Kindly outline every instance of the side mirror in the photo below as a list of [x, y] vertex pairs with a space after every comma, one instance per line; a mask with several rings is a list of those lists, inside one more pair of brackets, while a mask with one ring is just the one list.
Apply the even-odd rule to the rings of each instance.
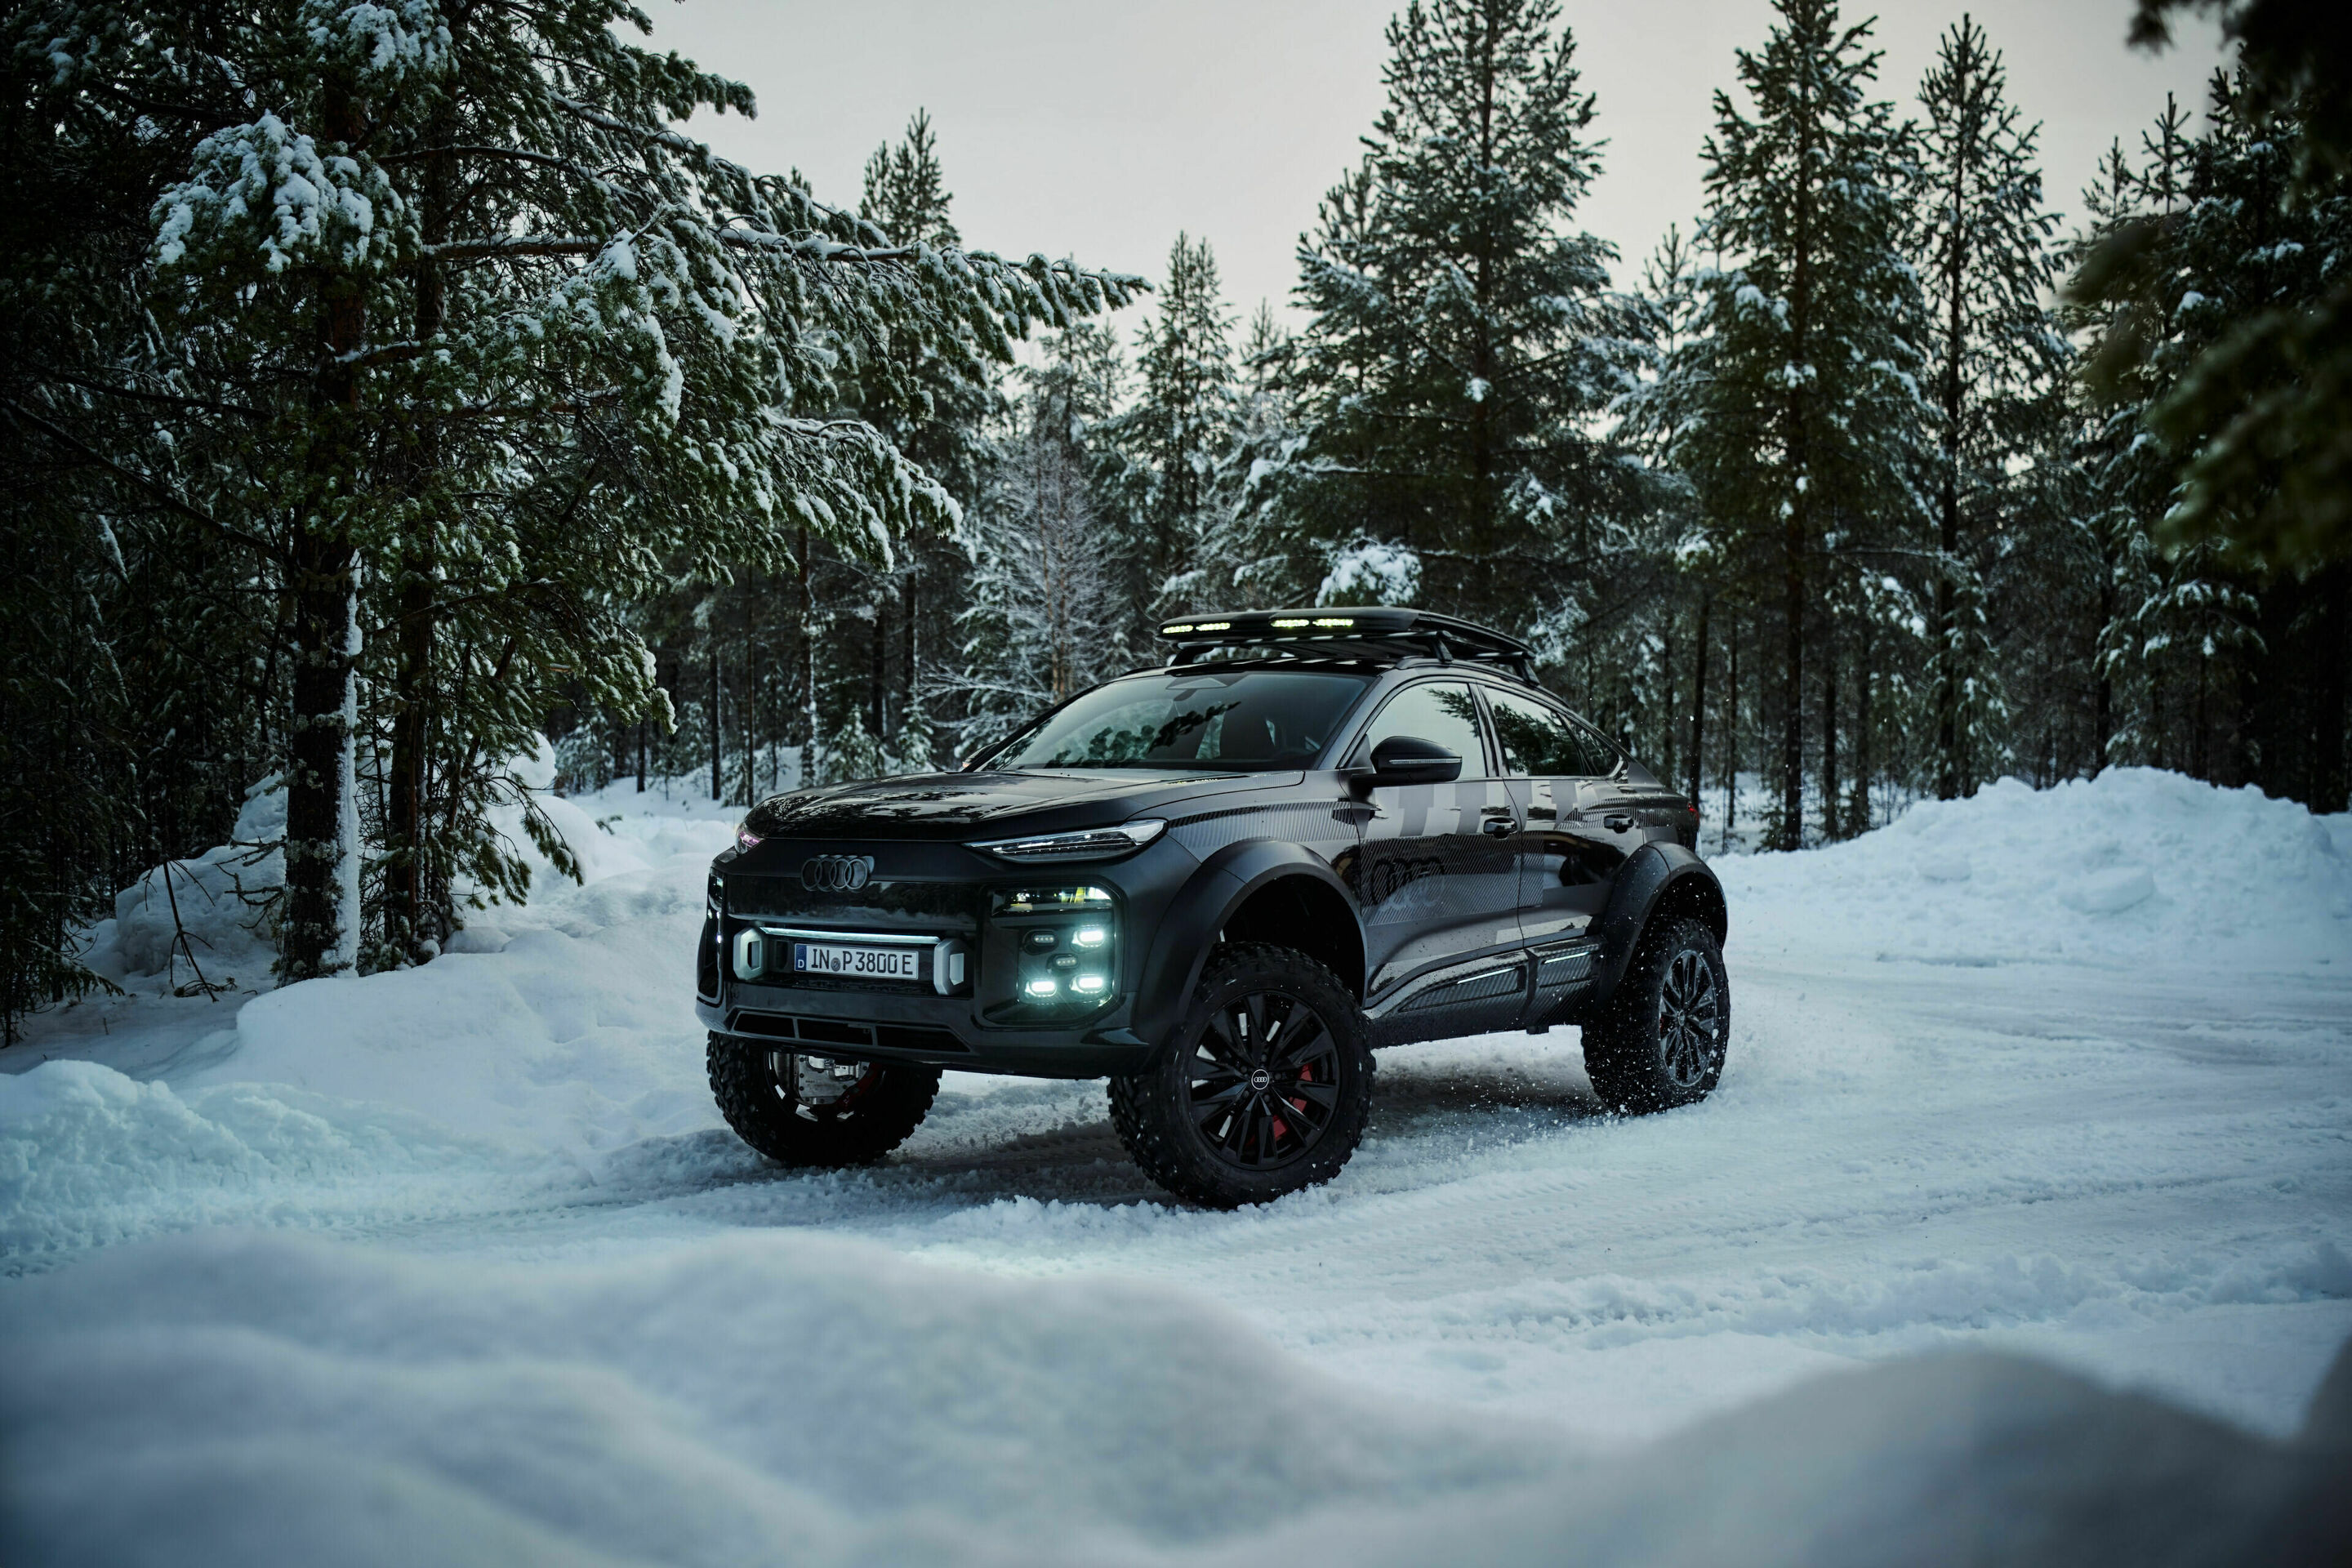
[[1356, 779], [1360, 787], [1371, 787], [1439, 784], [1458, 780], [1462, 770], [1462, 759], [1436, 743], [1412, 736], [1391, 736], [1379, 742], [1372, 750], [1369, 773], [1360, 773]]

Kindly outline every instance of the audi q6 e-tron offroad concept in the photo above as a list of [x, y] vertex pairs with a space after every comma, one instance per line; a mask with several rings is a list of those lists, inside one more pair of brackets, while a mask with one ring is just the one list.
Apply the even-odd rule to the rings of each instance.
[[1498, 1030], [1579, 1024], [1593, 1089], [1612, 1108], [1643, 1112], [1699, 1100], [1717, 1083], [1729, 1035], [1724, 895], [1696, 851], [1697, 811], [1537, 685], [1527, 647], [1486, 628], [1412, 609], [1322, 608], [1203, 615], [1162, 626], [1171, 661], [1083, 691], [954, 773], [798, 790], [758, 805], [712, 868], [697, 974], [713, 1090], [730, 1125], [759, 1152], [789, 1165], [856, 1164], [891, 1151], [923, 1120], [943, 1069], [1108, 1080], [1111, 1121], [1139, 1166], [1174, 1194], [1214, 1206], [1262, 1202], [1337, 1174], [1364, 1131], [1378, 1047]]

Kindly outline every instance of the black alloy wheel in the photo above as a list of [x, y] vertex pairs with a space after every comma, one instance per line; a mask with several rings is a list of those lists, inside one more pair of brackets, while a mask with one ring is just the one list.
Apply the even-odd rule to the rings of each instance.
[[1234, 998], [1212, 1012], [1193, 1044], [1188, 1073], [1192, 1119], [1199, 1133], [1231, 1163], [1252, 1170], [1277, 1166], [1305, 1156], [1326, 1134], [1339, 1110], [1339, 1041], [1305, 1000], [1282, 991], [1251, 991]]
[[770, 1042], [711, 1034], [707, 1060], [714, 1096], [729, 1125], [759, 1152], [787, 1166], [841, 1166], [871, 1163], [898, 1146], [921, 1123], [937, 1092], [940, 1076], [938, 1068], [853, 1061], [782, 1050]]
[[1693, 919], [1664, 920], [1644, 933], [1633, 958], [1601, 1017], [1584, 1027], [1585, 1065], [1596, 1094], [1610, 1109], [1635, 1115], [1685, 1104], [1706, 1098], [1721, 1079], [1729, 1037], [1729, 985], [1719, 945], [1710, 929]]
[[1671, 955], [1661, 988], [1659, 1028], [1663, 1066], [1669, 1079], [1682, 1092], [1699, 1090], [1711, 1072], [1719, 1071], [1722, 1056], [1717, 1045], [1718, 1024], [1722, 1016], [1721, 994], [1705, 955], [1695, 947], [1684, 946]]
[[1154, 1069], [1111, 1082], [1111, 1120], [1131, 1155], [1161, 1186], [1199, 1203], [1223, 1207], [1266, 1201], [1336, 1176], [1360, 1142], [1370, 1105], [1372, 1068], [1367, 1032], [1357, 1001], [1326, 968], [1292, 950], [1262, 943], [1232, 943], [1215, 950], [1168, 1051]]

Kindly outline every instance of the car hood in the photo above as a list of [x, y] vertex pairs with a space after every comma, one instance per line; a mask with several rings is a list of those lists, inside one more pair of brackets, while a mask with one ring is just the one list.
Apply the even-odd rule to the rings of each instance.
[[1160, 771], [1086, 769], [909, 775], [805, 790], [771, 798], [752, 809], [746, 824], [759, 837], [833, 839], [887, 837], [944, 839], [1055, 832], [1108, 825], [1156, 811], [1168, 811], [1196, 798], [1297, 785], [1303, 776], [1296, 772], [1186, 775]]

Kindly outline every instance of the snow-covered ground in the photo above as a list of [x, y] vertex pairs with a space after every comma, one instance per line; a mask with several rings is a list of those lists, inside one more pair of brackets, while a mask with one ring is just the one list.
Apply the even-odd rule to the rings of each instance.
[[2352, 1319], [2352, 821], [2149, 772], [2040, 793], [2008, 783], [1832, 849], [1718, 862], [1731, 900], [1735, 1041], [1721, 1090], [1703, 1106], [1633, 1122], [1597, 1112], [1570, 1030], [1384, 1052], [1372, 1134], [1339, 1182], [1256, 1212], [1213, 1215], [1171, 1205], [1127, 1163], [1103, 1119], [1101, 1086], [951, 1077], [929, 1121], [889, 1163], [856, 1173], [791, 1176], [765, 1167], [717, 1122], [686, 988], [704, 868], [732, 814], [616, 789], [554, 805], [591, 877], [485, 915], [425, 969], [252, 995], [264, 972], [212, 926], [231, 995], [178, 997], [142, 900], [98, 937], [133, 994], [48, 1016], [0, 1064], [0, 1430], [14, 1488], [0, 1497], [9, 1562], [1551, 1562], [2080, 1560], [2176, 1561], [2242, 1547], [2284, 1491], [2343, 1473], [2352, 1376], [2337, 1379], [2333, 1426], [2293, 1438]]

